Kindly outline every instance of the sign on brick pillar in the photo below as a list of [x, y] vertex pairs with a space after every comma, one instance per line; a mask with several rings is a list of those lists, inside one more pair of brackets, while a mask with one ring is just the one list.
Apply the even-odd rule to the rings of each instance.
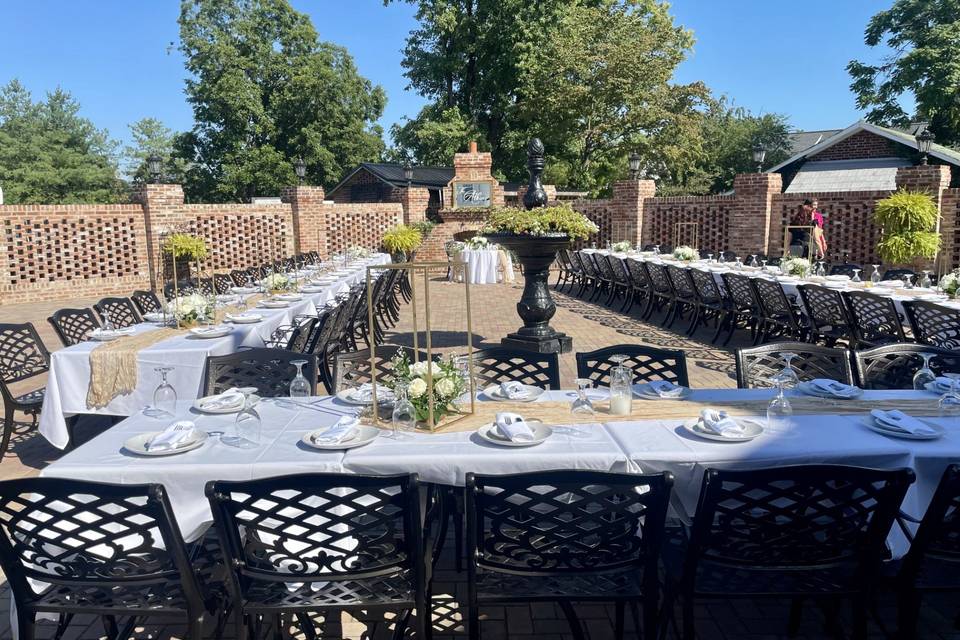
[[163, 282], [162, 262], [163, 258], [161, 245], [164, 235], [176, 230], [177, 218], [171, 219], [169, 209], [182, 207], [184, 203], [184, 194], [181, 184], [149, 184], [139, 184], [133, 195], [133, 200], [143, 205], [151, 287], [155, 290], [161, 290]]
[[945, 206], [944, 193], [949, 187], [951, 180], [951, 167], [944, 165], [919, 165], [908, 167], [902, 167], [897, 170], [896, 179], [897, 188], [928, 193], [933, 197], [941, 214], [937, 222], [936, 230], [941, 236], [941, 249], [935, 264], [930, 263], [923, 266], [938, 272], [948, 271], [953, 262], [953, 246], [957, 212], [955, 207], [951, 206], [952, 202], [948, 199]]
[[640, 244], [644, 222], [644, 201], [655, 196], [656, 186], [654, 180], [627, 180], [614, 182], [612, 190], [613, 194], [612, 201], [614, 241], [628, 241], [633, 245]]
[[430, 194], [428, 189], [420, 187], [415, 187], [407, 188], [405, 187], [401, 190], [400, 199], [404, 212], [404, 224], [410, 224], [426, 220], [427, 211], [430, 199]]
[[729, 218], [727, 245], [723, 250], [732, 250], [743, 255], [766, 253], [779, 256], [782, 232], [778, 219], [774, 220], [772, 214], [772, 198], [782, 192], [782, 176], [776, 173], [737, 174], [734, 181], [735, 199]]
[[284, 188], [281, 195], [282, 201], [291, 204], [293, 227], [293, 250], [297, 253], [303, 253], [311, 251], [317, 251], [323, 255], [328, 255], [328, 227], [326, 217], [329, 208], [324, 206], [325, 191], [322, 186], [316, 186], [298, 185]]

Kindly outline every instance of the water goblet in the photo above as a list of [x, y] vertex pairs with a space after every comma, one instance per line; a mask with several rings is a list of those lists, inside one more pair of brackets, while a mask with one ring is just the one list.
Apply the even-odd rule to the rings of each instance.
[[768, 261], [767, 259], [761, 259], [760, 261], [762, 270], [766, 272], [766, 268]]
[[862, 282], [862, 281], [859, 275], [861, 270], [862, 269], [853, 269], [853, 277], [851, 278], [851, 282], [854, 283], [858, 284]]
[[826, 276], [825, 261], [821, 260], [817, 262], [818, 271], [815, 275], [822, 277]]
[[771, 379], [777, 390], [777, 394], [770, 402], [766, 411], [767, 423], [767, 429], [772, 433], [782, 433], [786, 428], [793, 413], [791, 405], [784, 392], [784, 380], [778, 375]]
[[879, 269], [880, 265], [874, 264], [873, 266], [872, 264], [873, 272], [870, 277], [870, 283], [874, 286], [878, 285], [881, 282], [882, 278], [880, 274]]
[[750, 267], [756, 267], [757, 265], [756, 255], [750, 255], [749, 258], [747, 265]]
[[307, 360], [295, 360], [290, 363], [295, 366], [297, 370], [296, 374], [290, 383], [289, 388], [289, 396], [291, 399], [302, 398], [306, 398], [310, 396], [310, 386], [308, 381], [302, 371], [303, 366], [307, 364]]
[[101, 313], [103, 320], [102, 327], [102, 331], [107, 332], [114, 331], [115, 329], [110, 317], [110, 313], [108, 309], [104, 308]]
[[707, 261], [709, 262], [713, 262], [713, 253], [708, 253], [707, 256]]
[[784, 352], [780, 354], [784, 361], [784, 368], [774, 377], [780, 380], [784, 389], [789, 390], [795, 389], [799, 383], [799, 377], [792, 365], [792, 361], [799, 355], [791, 352]]
[[157, 367], [153, 370], [160, 375], [161, 381], [155, 390], [153, 396], [153, 405], [148, 415], [158, 418], [169, 418], [175, 415], [177, 400], [177, 395], [175, 389], [168, 381], [167, 377], [169, 372], [173, 371], [173, 367]]
[[591, 417], [595, 415], [595, 409], [587, 393], [592, 386], [592, 380], [585, 378], [576, 378], [577, 390], [577, 395], [571, 404], [571, 414], [576, 417]]
[[736, 260], [734, 267], [737, 271], [742, 270], [743, 266], [743, 265], [742, 261], [740, 257], [737, 257]]
[[236, 417], [232, 429], [224, 432], [221, 436], [221, 442], [225, 445], [243, 449], [249, 449], [259, 447], [262, 421], [260, 415], [255, 408], [259, 398], [255, 400], [251, 398], [256, 388], [249, 387], [240, 389], [244, 396], [243, 407]]
[[913, 289], [912, 278], [912, 276], [908, 275], [904, 275], [903, 277], [904, 289]]
[[392, 435], [394, 439], [404, 439], [410, 437], [405, 434], [415, 431], [417, 421], [415, 408], [408, 398], [408, 391], [406, 383], [397, 383], [394, 389], [395, 398], [391, 416]]
[[960, 374], [956, 373], [945, 373], [943, 374], [951, 380], [950, 388], [942, 395], [938, 402], [938, 412], [940, 418], [953, 420], [960, 419]]
[[929, 368], [930, 359], [936, 354], [925, 352], [919, 354], [923, 359], [923, 364], [921, 368], [917, 370], [913, 378], [913, 389], [922, 391], [925, 390], [927, 385], [936, 381], [936, 374]]
[[654, 255], [659, 256], [660, 254], [660, 245], [658, 244], [656, 245], [654, 245], [653, 250]]
[[719, 252], [719, 253], [717, 262], [720, 264], [724, 264], [726, 261], [726, 259], [723, 251]]
[[927, 289], [931, 288], [932, 284], [931, 275], [932, 272], [929, 270], [922, 270], [923, 276], [919, 284], [920, 287]]

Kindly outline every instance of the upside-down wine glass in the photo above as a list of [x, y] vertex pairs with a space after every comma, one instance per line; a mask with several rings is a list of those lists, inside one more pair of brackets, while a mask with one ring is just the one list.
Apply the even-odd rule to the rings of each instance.
[[787, 425], [790, 418], [793, 414], [792, 407], [784, 392], [784, 379], [778, 374], [771, 379], [771, 381], [777, 389], [777, 394], [769, 403], [766, 414], [767, 418], [767, 427], [770, 432], [774, 433], [783, 432]]
[[592, 381], [587, 378], [576, 378], [577, 389], [577, 395], [571, 404], [571, 414], [576, 417], [595, 416], [595, 411], [594, 407], [586, 392], [592, 387]]
[[756, 255], [754, 254], [753, 254], [749, 256], [748, 265], [748, 266], [752, 267], [756, 267], [757, 265]]
[[825, 261], [821, 260], [817, 262], [818, 268], [818, 272], [815, 274], [821, 277], [822, 277], [826, 276]]
[[177, 395], [175, 389], [168, 381], [167, 377], [169, 372], [173, 371], [173, 367], [157, 367], [153, 370], [160, 375], [161, 381], [155, 390], [153, 396], [153, 406], [150, 414], [158, 418], [169, 418], [175, 415], [177, 400]]
[[289, 397], [292, 399], [309, 397], [310, 393], [310, 386], [308, 381], [303, 374], [302, 368], [308, 361], [300, 359], [291, 362], [297, 369], [295, 377], [291, 381], [289, 387]]
[[882, 279], [879, 269], [880, 265], [874, 264], [873, 266], [872, 264], [873, 272], [870, 277], [870, 282], [871, 286], [878, 286]]
[[792, 362], [798, 355], [792, 352], [784, 352], [780, 354], [784, 361], [784, 368], [775, 376], [782, 381], [784, 389], [789, 390], [796, 388], [799, 383], [799, 377], [792, 366]]
[[856, 283], [858, 284], [862, 282], [862, 281], [859, 274], [860, 274], [861, 269], [853, 269], [853, 274], [854, 274], [851, 280], [852, 283]]
[[904, 289], [913, 289], [912, 278], [912, 276], [908, 275], [904, 275], [903, 277]]
[[116, 330], [110, 318], [110, 313], [108, 309], [104, 308], [101, 314], [103, 318], [102, 329], [103, 332], [108, 332]]
[[923, 276], [920, 282], [920, 287], [927, 289], [931, 288], [932, 284], [932, 281], [930, 277], [932, 272], [929, 270], [922, 270]]
[[930, 359], [936, 354], [925, 352], [919, 354], [923, 359], [923, 364], [921, 368], [917, 370], [913, 378], [913, 389], [922, 391], [926, 389], [927, 385], [936, 381], [936, 375], [929, 367]]
[[945, 419], [949, 418], [953, 420], [960, 418], [960, 374], [956, 373], [945, 373], [944, 375], [951, 380], [950, 388], [942, 395], [938, 402], [938, 407], [939, 417]]
[[231, 429], [225, 430], [221, 437], [221, 442], [225, 445], [243, 449], [250, 449], [259, 446], [261, 433], [261, 418], [255, 407], [260, 398], [255, 400], [251, 398], [256, 389], [252, 387], [239, 389], [244, 394], [243, 409], [238, 413]]
[[415, 431], [417, 419], [416, 418], [416, 410], [408, 398], [408, 391], [407, 384], [398, 382], [395, 387], [394, 391], [395, 397], [391, 417], [392, 434], [394, 439], [403, 439], [410, 436], [406, 435]]

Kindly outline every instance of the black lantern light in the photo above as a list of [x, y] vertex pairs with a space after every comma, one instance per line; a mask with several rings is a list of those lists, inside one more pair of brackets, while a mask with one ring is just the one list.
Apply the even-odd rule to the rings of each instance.
[[630, 174], [632, 180], [636, 180], [639, 178], [640, 170], [641, 158], [639, 154], [635, 151], [630, 154], [628, 159]]
[[921, 155], [921, 165], [928, 165], [928, 155], [931, 149], [932, 144], [935, 139], [935, 135], [927, 127], [915, 136], [917, 143], [917, 148]]
[[766, 153], [766, 150], [764, 146], [758, 142], [752, 147], [752, 158], [757, 167], [757, 173], [762, 173], [762, 168]]
[[146, 160], [147, 164], [147, 169], [151, 179], [151, 182], [155, 184], [159, 182], [162, 169], [162, 159], [155, 154], [151, 154]]
[[297, 176], [299, 184], [303, 184], [304, 179], [306, 174], [306, 163], [302, 157], [298, 156], [293, 163], [296, 176]]
[[404, 179], [405, 179], [408, 190], [411, 186], [413, 177], [413, 167], [408, 160], [402, 167]]

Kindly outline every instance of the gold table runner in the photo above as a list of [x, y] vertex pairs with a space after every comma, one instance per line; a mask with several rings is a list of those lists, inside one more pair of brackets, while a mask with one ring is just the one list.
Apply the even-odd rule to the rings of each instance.
[[130, 393], [136, 388], [138, 375], [137, 356], [141, 350], [172, 337], [182, 334], [182, 330], [171, 328], [161, 328], [154, 331], [148, 331], [131, 336], [123, 336], [113, 341], [101, 343], [90, 352], [90, 378], [87, 397], [87, 405], [91, 408], [103, 408], [116, 396]]

